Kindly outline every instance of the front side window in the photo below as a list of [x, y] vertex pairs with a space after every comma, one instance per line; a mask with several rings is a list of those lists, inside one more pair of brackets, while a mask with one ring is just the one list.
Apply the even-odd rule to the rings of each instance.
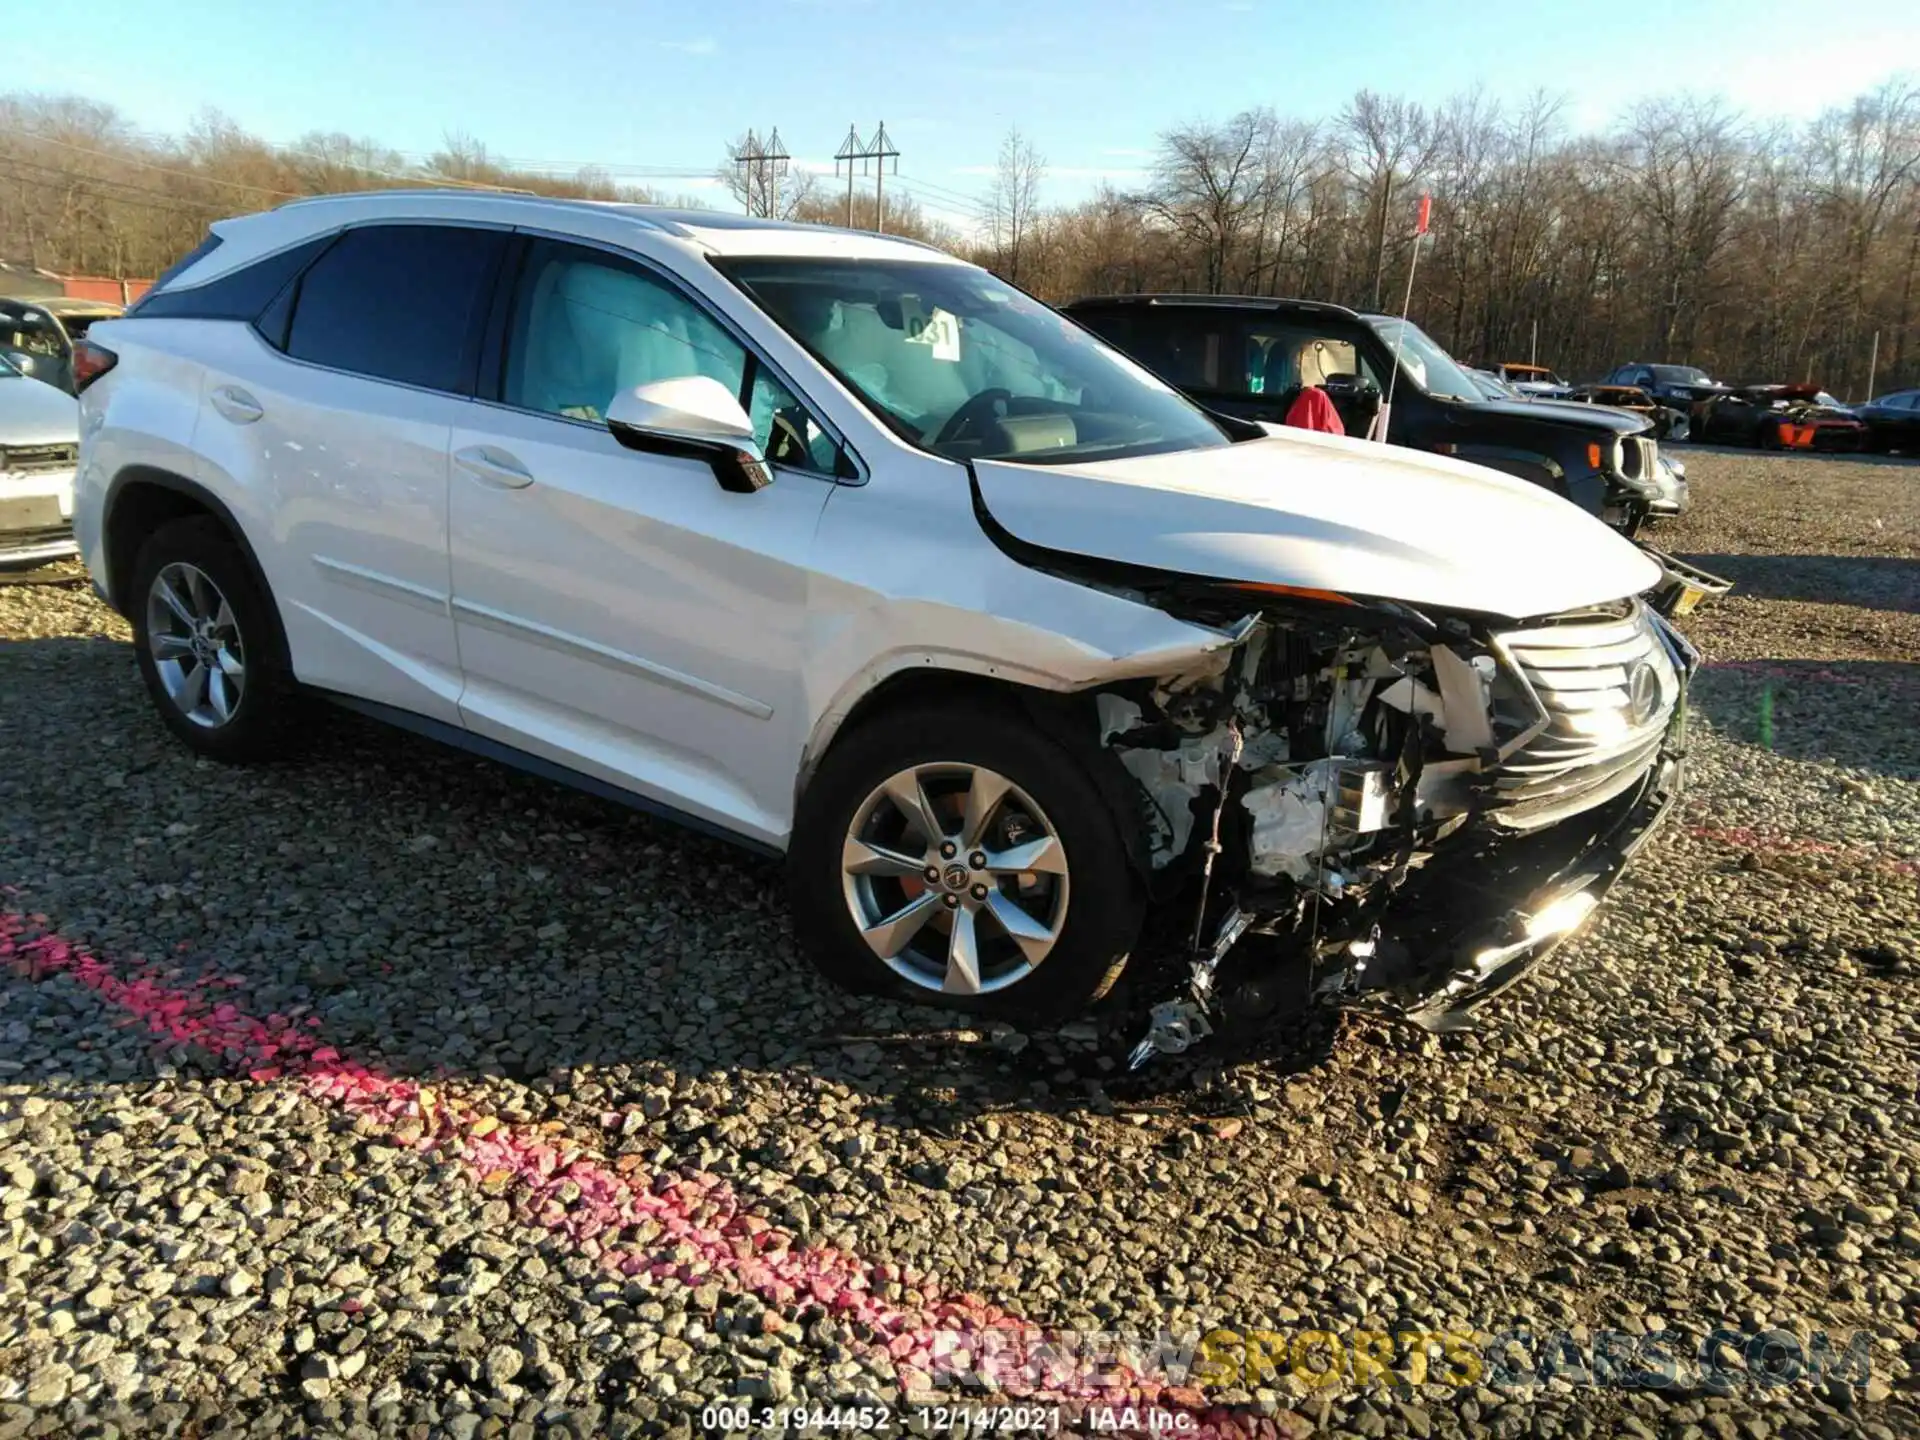
[[1330, 382], [1379, 386], [1379, 376], [1351, 338], [1328, 332], [1324, 327], [1289, 321], [1260, 321], [1249, 326], [1246, 341], [1246, 376], [1243, 393], [1278, 395], [1301, 387], [1324, 387]]
[[791, 391], [708, 313], [672, 285], [638, 265], [589, 247], [538, 239], [531, 246], [516, 289], [501, 390], [501, 401], [518, 408], [595, 423], [602, 421], [615, 394], [664, 380], [703, 376], [722, 383], [748, 410], [761, 449], [771, 463], [831, 475], [839, 458], [836, 444]]
[[624, 390], [669, 379], [704, 376], [718, 380], [738, 397], [742, 388], [747, 357], [744, 348], [695, 304], [642, 269], [590, 248], [543, 241], [534, 243], [519, 282], [509, 339], [502, 400], [516, 407], [588, 421], [602, 420], [613, 397]]
[[1038, 464], [1130, 456], [1226, 445], [1227, 435], [1191, 402], [1068, 319], [979, 269], [940, 261], [815, 259], [756, 257], [724, 262], [723, 272], [845, 383], [885, 424], [910, 442], [948, 459], [1005, 458]]
[[346, 231], [300, 278], [286, 335], [285, 352], [297, 359], [374, 378], [451, 392], [465, 391], [484, 312], [507, 236], [494, 230], [442, 225], [375, 225]]

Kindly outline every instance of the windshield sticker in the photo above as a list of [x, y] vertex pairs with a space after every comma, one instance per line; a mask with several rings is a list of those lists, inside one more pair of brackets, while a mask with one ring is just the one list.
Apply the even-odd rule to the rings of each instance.
[[907, 343], [928, 345], [935, 360], [958, 362], [961, 357], [959, 322], [956, 316], [937, 306], [907, 337]]

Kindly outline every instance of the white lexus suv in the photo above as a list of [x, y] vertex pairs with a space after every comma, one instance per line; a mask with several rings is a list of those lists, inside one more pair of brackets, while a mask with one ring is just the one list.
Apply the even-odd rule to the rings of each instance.
[[1232, 420], [1201, 410], [1072, 322], [978, 268], [904, 240], [691, 212], [484, 194], [386, 192], [312, 199], [224, 222], [122, 319], [97, 324], [80, 349], [82, 447], [74, 528], [97, 588], [130, 621], [151, 699], [174, 734], [201, 755], [235, 760], [280, 750], [304, 701], [325, 698], [787, 858], [795, 929], [826, 972], [849, 985], [1015, 1019], [1071, 1011], [1106, 993], [1144, 933], [1187, 955], [1185, 994], [1157, 1008], [1149, 1048], [1178, 1049], [1225, 1007], [1362, 991], [1439, 1026], [1513, 978], [1583, 919], [1677, 792], [1685, 681], [1697, 657], [1663, 617], [1681, 583], [1635, 546], [1540, 487], [1438, 456]]

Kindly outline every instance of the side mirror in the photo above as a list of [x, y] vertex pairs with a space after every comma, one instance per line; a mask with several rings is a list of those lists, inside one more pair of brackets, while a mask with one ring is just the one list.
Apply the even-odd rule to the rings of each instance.
[[650, 383], [616, 394], [609, 406], [605, 423], [621, 445], [635, 450], [707, 460], [722, 488], [734, 493], [752, 494], [771, 483], [772, 473], [755, 438], [751, 420], [733, 393], [718, 381], [706, 376], [688, 376]]

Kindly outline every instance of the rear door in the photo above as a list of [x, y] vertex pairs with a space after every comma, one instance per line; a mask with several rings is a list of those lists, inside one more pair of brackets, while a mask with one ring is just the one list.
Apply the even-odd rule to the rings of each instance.
[[342, 233], [251, 327], [235, 326], [207, 366], [195, 449], [265, 496], [259, 511], [269, 531], [257, 548], [279, 605], [296, 673], [304, 683], [392, 705], [449, 723], [459, 723], [460, 670], [448, 599], [448, 443], [455, 422], [468, 410], [481, 328], [509, 231], [474, 225], [407, 223], [366, 225]]
[[[451, 510], [452, 604], [465, 681], [460, 710], [468, 729], [737, 832], [775, 843], [784, 840], [791, 800], [814, 532], [832, 488], [839, 451], [785, 383], [678, 283], [624, 253], [533, 237], [501, 304], [503, 344], [481, 384], [487, 396], [453, 429]], [[723, 491], [707, 461], [625, 449], [601, 420], [615, 392], [689, 374], [714, 377], [743, 397], [774, 467], [774, 483], [752, 495]]]

